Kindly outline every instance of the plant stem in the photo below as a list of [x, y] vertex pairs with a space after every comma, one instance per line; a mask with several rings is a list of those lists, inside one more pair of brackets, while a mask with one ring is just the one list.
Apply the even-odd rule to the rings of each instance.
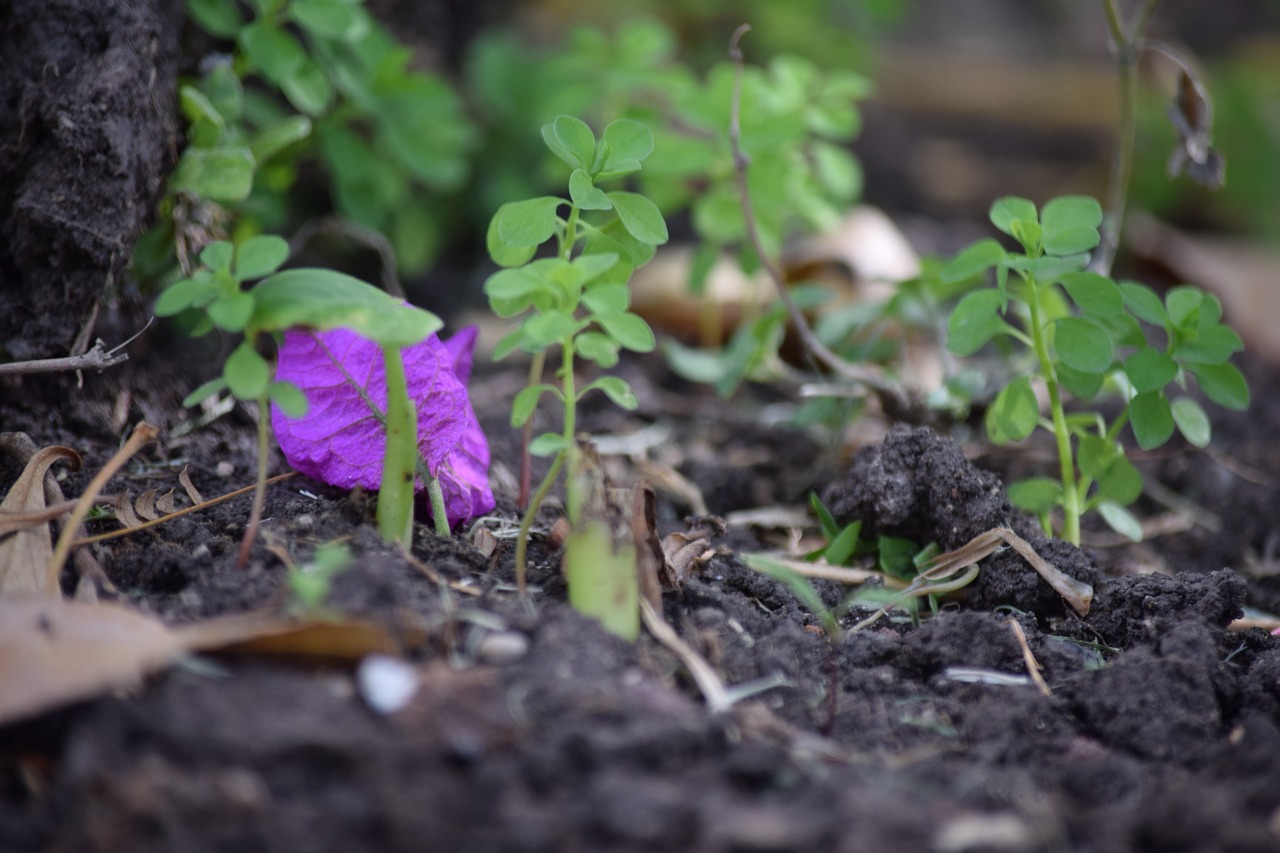
[[451, 534], [442, 489], [438, 478], [429, 476], [424, 478], [430, 501], [435, 529], [438, 536], [448, 538]]
[[1029, 294], [1028, 304], [1030, 312], [1029, 324], [1036, 354], [1048, 393], [1054, 434], [1056, 439], [1063, 493], [1064, 523], [1062, 537], [1077, 547], [1080, 541], [1081, 498], [1075, 476], [1075, 469], [1070, 432], [1068, 428], [1055, 369], [1049, 354], [1047, 341], [1043, 326], [1040, 299], [1040, 287], [1034, 278], [1027, 278]]
[[265, 391], [257, 399], [258, 415], [257, 475], [250, 515], [236, 560], [236, 567], [241, 570], [246, 567], [261, 518], [265, 499], [265, 490], [267, 477], [269, 432], [268, 427], [269, 400]]
[[1136, 108], [1140, 46], [1143, 34], [1161, 0], [1146, 0], [1135, 16], [1131, 26], [1126, 29], [1116, 0], [1102, 0], [1108, 28], [1115, 52], [1120, 88], [1120, 121], [1108, 184], [1106, 210], [1100, 243], [1090, 267], [1101, 275], [1109, 275], [1119, 245], [1133, 165], [1136, 131]]
[[408, 551], [412, 544], [413, 500], [417, 458], [417, 412], [408, 397], [406, 375], [400, 349], [383, 346], [384, 363], [387, 389], [386, 436], [382, 479], [376, 513], [380, 533], [386, 542], [401, 542]]
[[562, 339], [562, 364], [561, 369], [565, 411], [563, 435], [566, 446], [558, 452], [541, 484], [531, 499], [521, 523], [516, 544], [515, 565], [518, 593], [523, 598], [527, 593], [527, 570], [526, 561], [528, 536], [537, 511], [563, 467], [569, 448], [573, 445], [576, 428], [576, 390], [573, 366], [575, 350], [572, 336]]

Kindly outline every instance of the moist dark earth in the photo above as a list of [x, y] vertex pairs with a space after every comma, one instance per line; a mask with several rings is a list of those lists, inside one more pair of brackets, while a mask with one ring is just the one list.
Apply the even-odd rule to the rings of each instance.
[[[355, 555], [325, 603], [330, 615], [379, 625], [418, 674], [419, 690], [403, 709], [382, 715], [362, 698], [350, 662], [249, 653], [204, 654], [125, 688], [0, 728], [0, 850], [856, 851], [1273, 851], [1280, 848], [1280, 640], [1257, 628], [1228, 630], [1245, 605], [1280, 612], [1275, 506], [1280, 505], [1280, 385], [1273, 367], [1245, 360], [1256, 402], [1249, 414], [1214, 413], [1215, 444], [1206, 452], [1176, 444], [1137, 460], [1146, 478], [1183, 497], [1198, 523], [1129, 548], [1111, 547], [1102, 529], [1087, 530], [1093, 551], [1050, 540], [1008, 505], [1000, 477], [1025, 475], [1026, 459], [955, 441], [973, 429], [896, 427], [847, 456], [817, 433], [764, 423], [763, 412], [787, 393], [754, 387], [730, 404], [676, 380], [656, 357], [625, 365], [642, 407], [626, 418], [599, 405], [583, 413], [588, 432], [625, 434], [658, 425], [670, 436], [656, 456], [699, 488], [712, 514], [801, 503], [816, 489], [842, 522], [861, 520], [868, 530], [954, 548], [994, 526], [1010, 526], [1056, 566], [1097, 588], [1089, 614], [1080, 618], [1011, 550], [987, 558], [974, 585], [917, 624], [898, 616], [833, 641], [786, 587], [745, 567], [738, 556], [786, 540], [772, 528], [733, 524], [708, 562], [663, 600], [663, 617], [728, 685], [749, 687], [728, 712], [712, 713], [682, 662], [647, 632], [632, 645], [568, 608], [553, 543], [535, 540], [531, 607], [514, 595], [511, 539], [486, 556], [465, 529], [444, 540], [419, 525], [411, 560], [379, 541], [369, 498], [296, 478], [270, 488], [261, 534], [244, 570], [234, 564], [250, 507], [245, 497], [92, 547], [119, 600], [179, 627], [243, 612], [285, 613], [290, 605], [285, 558], [304, 563], [321, 543], [342, 538]], [[113, 88], [113, 110], [140, 130], [95, 136], [73, 116], [110, 74], [66, 55], [55, 85], [26, 61], [4, 80], [4, 337], [10, 358], [66, 353], [109, 276], [119, 276], [166, 164], [171, 113], [154, 110], [145, 86], [172, 87], [164, 39], [147, 54], [155, 8], [143, 2], [111, 33], [79, 3], [56, 2], [6, 20], [6, 41], [109, 58], [136, 87]], [[253, 415], [242, 406], [183, 434], [193, 416], [178, 403], [216, 361], [216, 353], [155, 328], [129, 347], [131, 361], [102, 374], [26, 376], [0, 382], [0, 430], [78, 449], [86, 464], [61, 482], [67, 496], [78, 496], [138, 421], [157, 425], [161, 436], [110, 482], [113, 495], [174, 487], [184, 466], [207, 498], [251, 483], [254, 470]], [[499, 518], [513, 523], [517, 435], [506, 425], [508, 401], [524, 379], [520, 366], [480, 368], [471, 389], [498, 463]], [[118, 341], [142, 325], [143, 310], [125, 303], [100, 317], [96, 332]], [[678, 531], [694, 508], [678, 491], [659, 490], [659, 532]], [[42, 41], [43, 7], [90, 34]], [[1014, 624], [1023, 632], [1050, 693], [1031, 685]], [[639, 466], [611, 457], [616, 481], [640, 479]], [[848, 593], [826, 580], [815, 585], [829, 606]], [[964, 669], [990, 670], [1011, 678], [968, 681]], [[1135, 509], [1149, 519], [1169, 509], [1146, 498]], [[61, 213], [42, 199], [61, 184]], [[6, 490], [22, 463], [4, 460]], [[855, 606], [845, 628], [870, 612]]]

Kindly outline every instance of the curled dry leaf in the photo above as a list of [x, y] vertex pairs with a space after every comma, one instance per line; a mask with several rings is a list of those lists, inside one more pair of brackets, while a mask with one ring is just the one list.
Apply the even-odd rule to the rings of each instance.
[[[33, 593], [55, 597], [61, 594], [55, 579], [51, 585], [45, 572], [53, 552], [50, 531], [46, 521], [17, 531], [0, 542], [0, 595], [28, 594]], [[45, 489], [45, 477], [51, 466], [59, 461], [67, 461], [73, 469], [78, 469], [81, 463], [80, 455], [68, 447], [50, 446], [41, 449], [31, 458], [20, 477], [0, 504], [0, 513], [36, 513], [46, 508]]]
[[708, 515], [686, 519], [686, 532], [673, 532], [662, 540], [661, 546], [665, 561], [662, 578], [665, 588], [679, 589], [694, 572], [722, 550], [712, 545], [713, 539], [724, 535], [727, 528], [725, 520], [717, 516]]
[[197, 506], [205, 502], [203, 497], [199, 491], [192, 482], [189, 474], [188, 467], [184, 466], [179, 475], [179, 483], [191, 501], [193, 506]]

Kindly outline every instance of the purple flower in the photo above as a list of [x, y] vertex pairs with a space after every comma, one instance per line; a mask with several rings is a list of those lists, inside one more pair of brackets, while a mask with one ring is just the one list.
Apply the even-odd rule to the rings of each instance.
[[[298, 472], [340, 488], [380, 488], [385, 440], [386, 384], [382, 350], [378, 345], [344, 328], [323, 332], [288, 330], [279, 349], [276, 380], [294, 382], [306, 395], [309, 411], [301, 418], [289, 418], [273, 404], [272, 424], [285, 457]], [[402, 352], [409, 395], [418, 412], [418, 448], [429, 472], [441, 482], [449, 525], [487, 513], [496, 505], [488, 483], [489, 449], [464, 386], [471, 372], [476, 329], [470, 326], [443, 343], [434, 335]], [[420, 492], [426, 486], [419, 480], [416, 487]]]

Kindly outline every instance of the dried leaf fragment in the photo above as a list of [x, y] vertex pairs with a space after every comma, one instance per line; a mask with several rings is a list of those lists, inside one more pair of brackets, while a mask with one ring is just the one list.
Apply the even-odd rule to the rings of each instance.
[[[61, 595], [55, 578], [51, 584], [45, 570], [53, 554], [51, 535], [47, 522], [18, 530], [0, 541], [0, 595], [32, 593], [55, 597]], [[23, 472], [0, 504], [0, 513], [32, 513], [46, 509], [45, 477], [51, 466], [59, 461], [67, 461], [74, 470], [79, 468], [82, 460], [76, 451], [62, 446], [48, 446], [37, 451], [27, 464]]]

